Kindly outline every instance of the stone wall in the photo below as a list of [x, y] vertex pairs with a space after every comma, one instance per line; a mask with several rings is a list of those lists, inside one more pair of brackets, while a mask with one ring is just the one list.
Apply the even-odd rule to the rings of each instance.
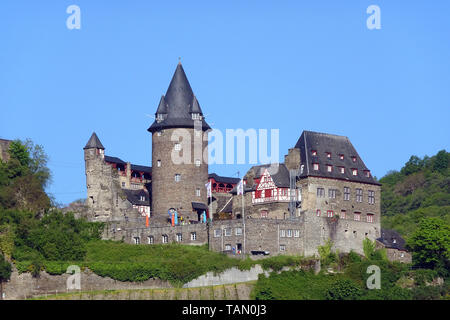
[[[239, 243], [242, 247], [242, 253], [251, 255], [251, 251], [269, 251], [271, 256], [282, 254], [302, 255], [304, 250], [303, 235], [303, 224], [300, 219], [294, 220], [262, 219], [255, 219], [247, 218], [245, 224], [245, 244], [244, 241], [244, 227], [242, 219], [215, 221], [212, 222], [209, 236], [210, 250], [222, 252], [227, 251], [225, 246], [230, 245], [231, 248], [238, 248]], [[281, 236], [280, 230], [285, 230], [284, 236]], [[231, 231], [227, 236], [226, 229]], [[254, 259], [259, 256], [253, 256]], [[298, 229], [298, 233], [294, 232]]]
[[[168, 243], [176, 243], [194, 245], [201, 245], [206, 244], [208, 240], [207, 235], [207, 224], [197, 223], [199, 224], [192, 224], [176, 226], [154, 226], [150, 225], [149, 228], [142, 227], [140, 228], [134, 228], [126, 229], [124, 233], [124, 242], [135, 244], [135, 238], [139, 238], [139, 242], [142, 244], [150, 244], [150, 237], [153, 237], [153, 244], [159, 244], [163, 243], [163, 235], [167, 236]], [[177, 235], [181, 235], [182, 240], [178, 241]], [[192, 235], [195, 234], [195, 237]]]
[[137, 219], [140, 215], [137, 210], [133, 209], [131, 203], [127, 200], [126, 196], [121, 187], [118, 171], [104, 161], [103, 150], [93, 149], [84, 149], [87, 196], [88, 219], [92, 221], [120, 221], [127, 218], [132, 220]]
[[[380, 236], [380, 200], [380, 186], [333, 179], [310, 177], [298, 181], [298, 187], [302, 189], [301, 215], [304, 219], [305, 225], [304, 233], [305, 239], [305, 255], [310, 255], [317, 254], [317, 247], [324, 244], [329, 239], [333, 240], [334, 249], [343, 252], [348, 252], [352, 250], [362, 254], [362, 243], [365, 237], [374, 240]], [[368, 199], [368, 190], [375, 191], [375, 204], [369, 204]], [[362, 202], [356, 202], [356, 189], [359, 188], [363, 190], [363, 195]], [[350, 200], [344, 200], [344, 187], [350, 187]], [[317, 197], [317, 188], [323, 188], [325, 193], [324, 197]], [[328, 189], [336, 189], [336, 197], [330, 199]], [[373, 222], [367, 222], [367, 214], [373, 214]], [[360, 212], [360, 221], [355, 221], [355, 212]], [[327, 216], [327, 210], [333, 210], [333, 218]], [[320, 217], [317, 216], [317, 210], [320, 210]], [[345, 218], [342, 211], [345, 210]]]
[[[23, 299], [50, 294], [69, 292], [78, 290], [67, 291], [67, 280], [70, 274], [52, 275], [42, 271], [38, 277], [32, 277], [31, 273], [24, 273], [20, 274], [14, 270], [9, 281], [3, 284], [3, 288], [5, 295], [5, 299], [12, 300]], [[141, 282], [122, 282], [106, 277], [99, 276], [87, 269], [81, 272], [81, 291], [104, 290], [135, 289], [168, 288], [173, 287], [169, 282], [156, 279], [151, 279]]]
[[[194, 144], [199, 138], [202, 146], [202, 151], [207, 149], [207, 141], [202, 141], [202, 134], [198, 138], [192, 129], [167, 129], [162, 131], [160, 136], [157, 131], [152, 134], [152, 215], [156, 220], [160, 219], [163, 223], [167, 218], [167, 213], [170, 208], [174, 208], [187, 219], [198, 220], [197, 213], [192, 212], [192, 202], [208, 203], [205, 186], [208, 180], [208, 164], [203, 162], [203, 155], [194, 155]], [[182, 139], [179, 140], [182, 150], [178, 152], [180, 157], [186, 155], [189, 163], [175, 164], [172, 159], [172, 153], [177, 142], [172, 140], [172, 136], [176, 130], [186, 130], [191, 141], [187, 142]], [[181, 178], [179, 182], [175, 182], [175, 174], [180, 174]], [[194, 164], [198, 157], [201, 162], [200, 167]], [[196, 196], [196, 188], [200, 189], [200, 196]], [[191, 146], [191, 152], [190, 157], [186, 152]], [[159, 168], [157, 164], [159, 160], [161, 164]], [[200, 131], [203, 134], [208, 135]]]

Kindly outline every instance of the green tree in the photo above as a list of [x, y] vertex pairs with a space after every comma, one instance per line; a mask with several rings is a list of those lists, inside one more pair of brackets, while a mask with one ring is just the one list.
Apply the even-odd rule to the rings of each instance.
[[367, 259], [371, 259], [374, 253], [375, 253], [375, 249], [376, 245], [375, 241], [371, 241], [370, 239], [366, 238], [363, 241], [363, 249], [365, 256]]
[[449, 266], [450, 252], [450, 225], [438, 218], [423, 218], [420, 222], [418, 227], [412, 235], [407, 241], [407, 245], [413, 252], [413, 259], [416, 264], [422, 267], [442, 269]]
[[3, 255], [1, 253], [0, 256], [0, 300], [3, 299], [3, 282], [9, 279], [11, 274], [11, 264], [7, 261], [5, 259]]
[[448, 167], [450, 159], [449, 153], [448, 153], [444, 150], [442, 150], [438, 152], [434, 161], [433, 168], [434, 171], [442, 172], [446, 170]]
[[412, 155], [409, 160], [401, 170], [400, 172], [405, 175], [409, 175], [419, 171], [422, 169], [423, 165], [423, 162], [418, 156]]

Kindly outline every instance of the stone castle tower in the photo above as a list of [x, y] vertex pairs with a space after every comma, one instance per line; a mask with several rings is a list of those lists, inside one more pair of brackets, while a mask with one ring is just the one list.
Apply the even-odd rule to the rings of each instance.
[[148, 130], [152, 135], [152, 221], [162, 223], [167, 222], [169, 209], [174, 209], [187, 219], [198, 220], [197, 216], [207, 209], [207, 195], [205, 185], [208, 181], [208, 165], [203, 156], [205, 151], [207, 155], [207, 132], [211, 129], [205, 120], [199, 104], [192, 90], [181, 63], [179, 63], [176, 69], [166, 94], [162, 96], [155, 115], [155, 120]]
[[95, 132], [91, 136], [84, 149], [85, 168], [87, 191], [87, 206], [89, 210], [88, 215], [89, 219], [93, 221], [110, 221], [119, 219], [124, 216], [131, 206], [127, 202], [119, 183], [118, 172], [109, 165], [105, 163], [105, 149]]

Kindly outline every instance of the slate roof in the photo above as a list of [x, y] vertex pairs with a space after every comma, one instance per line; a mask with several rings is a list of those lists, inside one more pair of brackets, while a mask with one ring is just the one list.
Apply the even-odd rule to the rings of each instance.
[[[142, 172], [151, 173], [152, 171], [152, 167], [139, 165], [131, 164], [131, 170]], [[105, 154], [105, 161], [109, 163], [114, 163], [119, 164], [126, 165], [126, 162], [117, 157], [107, 156]]]
[[192, 208], [195, 210], [208, 210], [208, 206], [206, 204], [197, 202], [192, 202], [191, 205], [192, 203]]
[[[287, 168], [284, 163], [280, 163], [277, 168], [279, 169], [274, 172], [270, 172], [275, 169], [270, 169], [271, 165], [267, 164], [256, 166], [250, 167], [249, 171], [253, 170], [254, 174], [255, 172], [254, 178], [257, 179], [261, 178], [265, 170], [268, 169], [274, 183], [277, 187], [284, 188], [289, 188], [290, 186], [289, 170]], [[247, 185], [244, 188], [244, 193], [248, 192], [255, 191], [257, 187], [257, 183], [251, 186]], [[229, 192], [233, 194], [237, 194], [237, 185]]]
[[150, 173], [152, 172], [152, 167], [147, 166], [137, 165], [131, 164], [131, 170], [143, 172]]
[[268, 169], [274, 183], [277, 187], [289, 188], [290, 186], [289, 170], [287, 168], [284, 163], [280, 163], [278, 166], [278, 170], [275, 169], [275, 172], [271, 172], [270, 166], [272, 165], [268, 164], [257, 166], [252, 167], [255, 171], [255, 178], [259, 179], [263, 174], [266, 168], [267, 169]]
[[[192, 112], [203, 114], [199, 104], [194, 95], [181, 63], [179, 63], [176, 69], [165, 96], [162, 97], [156, 113], [155, 114], [163, 114], [164, 119], [160, 121], [155, 120], [148, 130], [150, 132], [154, 132], [158, 130], [170, 128], [194, 128], [194, 121], [191, 115]], [[202, 130], [205, 131], [211, 129], [202, 116]]]
[[[377, 239], [380, 242], [384, 244], [386, 248], [391, 248], [399, 250], [406, 251], [405, 245], [405, 241], [398, 232], [394, 230], [386, 229], [381, 228], [381, 237]], [[394, 244], [394, 240], [395, 238], [395, 242]]]
[[213, 179], [217, 182], [219, 182], [229, 184], [235, 184], [239, 183], [240, 179], [231, 177], [220, 176], [215, 173], [210, 173], [208, 176], [209, 179]]
[[95, 132], [94, 131], [86, 145], [83, 149], [93, 149], [91, 148], [103, 149], [103, 150], [105, 149], [101, 142], [100, 141]]
[[[143, 189], [135, 190], [127, 189], [123, 189], [123, 190], [127, 197], [127, 199], [131, 204], [141, 206], [150, 206], [151, 204], [151, 195], [147, 190]], [[141, 196], [145, 196], [145, 201], [141, 201]]]
[[[347, 136], [340, 136], [331, 134], [308, 131], [304, 131], [295, 146], [300, 149], [301, 162], [304, 166], [303, 173], [300, 173], [300, 177], [312, 176], [339, 179], [370, 184], [381, 185], [380, 183], [376, 182], [372, 176], [366, 177], [365, 173], [368, 169], [360, 157]], [[313, 169], [313, 163], [319, 163], [319, 171]], [[332, 173], [327, 171], [327, 165], [333, 165]], [[345, 167], [345, 173], [341, 175], [339, 167]], [[352, 176], [352, 169], [357, 169], [357, 176]], [[327, 158], [326, 152], [331, 153], [331, 159]], [[316, 156], [312, 156], [312, 150], [317, 152]], [[340, 154], [344, 154], [344, 160], [340, 159]], [[353, 162], [352, 157], [356, 156], [356, 162]]]
[[119, 158], [110, 156], [106, 156], [105, 154], [105, 161], [110, 163], [125, 164], [127, 163], [125, 162]]

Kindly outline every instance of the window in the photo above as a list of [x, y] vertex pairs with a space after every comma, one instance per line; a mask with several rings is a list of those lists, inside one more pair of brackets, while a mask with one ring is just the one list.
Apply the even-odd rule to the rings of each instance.
[[311, 152], [313, 156], [316, 156], [317, 155], [317, 151], [316, 150], [312, 150]]
[[288, 230], [287, 231], [287, 237], [292, 237], [292, 230], [290, 229]]
[[235, 234], [238, 235], [242, 235], [242, 228], [238, 227], [240, 228], [236, 228], [235, 230]]
[[179, 182], [181, 179], [181, 175], [179, 174], [175, 174], [175, 182]]
[[341, 210], [340, 218], [345, 219], [346, 219], [346, 210]]
[[195, 160], [195, 165], [196, 167], [200, 167], [201, 163], [202, 162], [198, 159]]
[[367, 214], [366, 219], [367, 222], [372, 223], [373, 223], [373, 216], [375, 215], [371, 214]]
[[352, 156], [352, 161], [355, 163], [357, 159], [356, 156]]
[[361, 189], [356, 189], [356, 202], [362, 202], [363, 198], [363, 190]]
[[198, 113], [192, 113], [192, 119], [195, 120], [199, 120], [200, 118], [200, 114]]
[[341, 174], [345, 174], [345, 167], [340, 167], [340, 172]]
[[333, 165], [327, 165], [327, 172], [332, 172], [333, 167], [331, 166]]
[[261, 218], [267, 218], [268, 216], [268, 211], [266, 210], [261, 210], [260, 212]]
[[374, 204], [375, 202], [375, 192], [371, 190], [368, 190], [368, 203], [370, 204]]
[[200, 198], [201, 194], [200, 188], [196, 188], [196, 189], [195, 193], [198, 198], [199, 196]]
[[320, 217], [321, 215], [321, 211], [322, 210], [318, 209], [316, 211], [316, 216]]
[[344, 200], [348, 200], [346, 201], [350, 200], [350, 188], [348, 187], [344, 187]]
[[231, 228], [226, 228], [225, 231], [225, 236], [231, 236]]
[[214, 237], [220, 237], [221, 235], [221, 230], [219, 229], [215, 229], [214, 232]]
[[326, 157], [329, 159], [331, 159], [331, 153], [330, 152], [326, 152]]
[[145, 201], [145, 196], [140, 196], [140, 201]]
[[157, 119], [156, 119], [158, 122], [163, 120], [163, 114], [157, 114]]
[[178, 242], [182, 242], [182, 234], [181, 233], [177, 233], [176, 236], [176, 241]]
[[282, 238], [286, 236], [286, 230], [280, 230], [280, 237], [282, 237]]
[[225, 251], [231, 251], [231, 244], [225, 244]]
[[352, 174], [353, 176], [357, 176], [358, 174], [358, 170], [356, 169], [352, 169]]
[[361, 219], [361, 213], [359, 212], [355, 212], [354, 215], [354, 220], [356, 221], [360, 221]]
[[280, 245], [280, 251], [284, 251], [282, 252], [286, 251], [286, 246], [284, 245]]
[[319, 164], [317, 163], [313, 163], [313, 169], [316, 171], [320, 170], [319, 169]]
[[191, 237], [191, 241], [195, 241], [197, 239], [196, 234], [196, 232], [191, 232], [190, 236], [191, 235], [190, 239]]
[[370, 171], [366, 170], [365, 171], [365, 175], [366, 177], [370, 177]]
[[323, 197], [325, 196], [325, 192], [324, 190], [326, 189], [322, 188], [317, 188], [317, 197]]
[[158, 131], [157, 132], [157, 136], [161, 136], [162, 132], [160, 130]]
[[134, 242], [136, 245], [140, 244], [140, 237], [134, 237]]
[[404, 252], [401, 252], [400, 256], [403, 258], [404, 256]]
[[300, 230], [294, 230], [294, 236], [295, 238], [299, 238], [300, 236]]
[[176, 143], [174, 147], [175, 149], [175, 151], [180, 151], [181, 149], [181, 144], [177, 143]]
[[332, 199], [336, 198], [336, 189], [329, 189], [328, 192], [329, 190], [328, 194], [329, 192], [329, 198], [334, 198]]
[[394, 244], [396, 243], [396, 239], [394, 237], [392, 240], [393, 245]]
[[147, 237], [148, 243], [149, 244], [153, 244], [154, 242], [154, 237], [153, 236], [149, 236]]
[[340, 160], [344, 160], [344, 154], [340, 154], [340, 156], [339, 154]]
[[333, 217], [334, 213], [332, 210], [327, 210], [327, 217]]
[[162, 235], [162, 243], [168, 243], [168, 236], [166, 235]]
[[126, 187], [125, 186], [125, 182], [122, 182], [122, 188]]
[[353, 234], [354, 238], [357, 238], [357, 231], [353, 231]]
[[157, 160], [157, 167], [161, 167], [161, 160]]

